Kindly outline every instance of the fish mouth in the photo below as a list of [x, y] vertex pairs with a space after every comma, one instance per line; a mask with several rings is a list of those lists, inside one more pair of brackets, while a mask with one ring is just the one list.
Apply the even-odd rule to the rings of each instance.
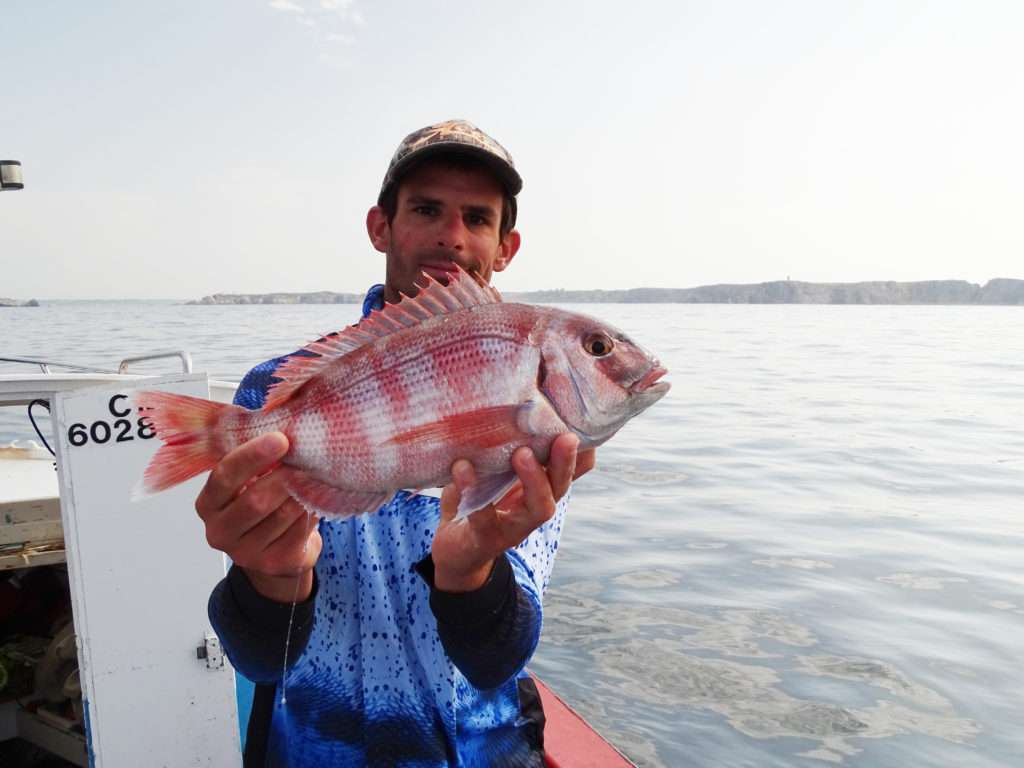
[[667, 369], [660, 365], [656, 365], [629, 387], [630, 394], [638, 394], [642, 393], [657, 394], [663, 394], [669, 390], [672, 385], [668, 382], [661, 382], [658, 380], [668, 373]]

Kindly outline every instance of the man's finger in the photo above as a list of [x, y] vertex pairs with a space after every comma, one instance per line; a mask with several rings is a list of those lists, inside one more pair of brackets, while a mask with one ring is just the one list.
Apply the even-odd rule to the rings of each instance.
[[573, 476], [573, 480], [577, 479], [593, 469], [596, 463], [596, 449], [590, 448], [577, 453], [576, 461]]
[[291, 498], [287, 486], [288, 468], [282, 468], [265, 475], [245, 486], [245, 490], [221, 509], [212, 511], [204, 517], [208, 542], [215, 548], [226, 552], [234, 559], [238, 559], [235, 551], [241, 539], [270, 516]]
[[246, 484], [269, 469], [284, 456], [288, 449], [288, 440], [281, 432], [272, 432], [260, 436], [251, 440], [227, 454], [215, 467], [196, 500], [196, 509], [202, 519], [226, 507]]
[[[235, 547], [236, 559], [245, 564], [250, 564], [290, 529], [297, 520], [306, 521], [308, 514], [302, 506], [290, 498], [286, 498], [283, 502], [239, 536]], [[247, 496], [251, 489], [246, 491]]]
[[455, 483], [450, 483], [443, 488], [440, 503], [440, 524], [442, 525], [454, 519], [457, 512], [458, 505], [461, 497]]
[[572, 434], [565, 434], [559, 436], [551, 445], [551, 454], [548, 466], [548, 474], [552, 496], [556, 501], [562, 498], [567, 491], [573, 478], [577, 459], [576, 454], [579, 443], [578, 438]]
[[318, 520], [303, 510], [281, 534], [277, 539], [269, 542], [260, 557], [261, 571], [273, 575], [281, 576], [299, 573], [314, 566], [319, 556], [322, 543], [318, 533]]
[[471, 463], [463, 458], [455, 462], [452, 467], [452, 478], [460, 493], [462, 493], [476, 482], [476, 473]]
[[454, 462], [451, 469], [452, 481], [442, 490], [441, 505], [441, 523], [447, 523], [454, 519], [457, 513], [458, 506], [461, 500], [462, 493], [476, 481], [475, 471], [467, 460], [461, 459]]
[[513, 466], [522, 484], [524, 505], [528, 513], [521, 521], [522, 526], [528, 526], [526, 533], [547, 520], [555, 513], [555, 501], [548, 475], [544, 468], [537, 460], [531, 449], [522, 446], [513, 455], [512, 460]]

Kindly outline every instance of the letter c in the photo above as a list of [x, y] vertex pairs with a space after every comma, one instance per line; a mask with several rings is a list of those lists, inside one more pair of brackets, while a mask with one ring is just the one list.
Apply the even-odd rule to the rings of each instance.
[[108, 407], [111, 414], [117, 417], [127, 417], [131, 412], [130, 407], [122, 411], [116, 409], [115, 404], [118, 399], [122, 399], [126, 400], [127, 396], [123, 394], [118, 394], [111, 397]]

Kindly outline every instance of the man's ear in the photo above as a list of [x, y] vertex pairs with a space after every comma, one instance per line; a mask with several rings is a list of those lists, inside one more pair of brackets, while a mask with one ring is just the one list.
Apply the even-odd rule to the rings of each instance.
[[369, 209], [366, 219], [366, 226], [369, 238], [372, 244], [376, 250], [382, 253], [386, 253], [390, 244], [390, 227], [387, 215], [381, 207], [375, 205]]
[[518, 251], [521, 244], [521, 238], [520, 234], [517, 230], [513, 229], [506, 234], [499, 245], [499, 251], [494, 263], [493, 268], [494, 272], [500, 272], [507, 268]]

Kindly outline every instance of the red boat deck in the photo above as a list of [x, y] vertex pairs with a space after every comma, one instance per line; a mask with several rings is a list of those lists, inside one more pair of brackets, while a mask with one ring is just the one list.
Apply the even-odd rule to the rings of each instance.
[[626, 758], [596, 731], [579, 715], [567, 705], [538, 679], [534, 677], [542, 702], [546, 719], [544, 744], [546, 765], [550, 768], [635, 768], [634, 764]]

